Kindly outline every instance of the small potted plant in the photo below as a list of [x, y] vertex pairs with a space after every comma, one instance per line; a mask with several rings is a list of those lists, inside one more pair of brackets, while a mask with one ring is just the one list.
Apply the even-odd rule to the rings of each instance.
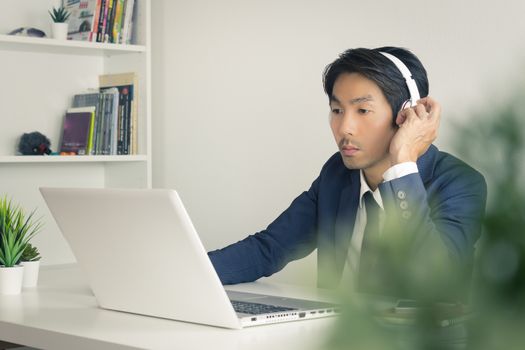
[[25, 249], [30, 239], [40, 230], [42, 226], [39, 220], [33, 220], [34, 211], [27, 217], [21, 207], [13, 205], [11, 201], [4, 197], [0, 202], [0, 294], [19, 294], [21, 290], [23, 278], [23, 266], [18, 264]]
[[27, 288], [36, 287], [38, 279], [40, 262], [41, 257], [37, 248], [30, 243], [28, 243], [21, 256], [21, 264], [24, 268], [22, 287]]
[[53, 38], [61, 40], [66, 40], [68, 32], [68, 23], [66, 22], [70, 15], [70, 12], [66, 10], [62, 5], [58, 8], [53, 7], [49, 12], [50, 15], [53, 21], [52, 28]]

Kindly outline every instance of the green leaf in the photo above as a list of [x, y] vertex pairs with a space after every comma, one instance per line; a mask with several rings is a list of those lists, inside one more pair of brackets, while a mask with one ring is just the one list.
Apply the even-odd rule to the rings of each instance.
[[52, 19], [55, 23], [61, 23], [66, 22], [70, 15], [70, 12], [69, 12], [62, 6], [58, 8], [58, 9], [54, 7], [53, 6], [52, 11], [48, 11]]
[[[21, 257], [28, 245], [30, 240], [41, 230], [43, 226], [40, 219], [34, 219], [35, 210], [26, 216], [23, 210], [20, 206], [14, 204], [4, 196], [0, 201], [0, 264], [10, 267], [15, 265], [20, 261]], [[36, 250], [36, 257], [33, 252], [33, 259], [40, 259]]]

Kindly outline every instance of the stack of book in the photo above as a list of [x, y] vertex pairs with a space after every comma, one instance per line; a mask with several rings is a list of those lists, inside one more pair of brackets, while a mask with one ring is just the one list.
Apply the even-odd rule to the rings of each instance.
[[64, 155], [124, 155], [137, 154], [137, 143], [138, 139], [137, 128], [138, 117], [137, 102], [137, 78], [135, 73], [103, 75], [99, 77], [99, 90], [75, 95], [73, 99], [72, 108], [67, 110], [65, 117], [60, 152]]
[[109, 43], [131, 44], [132, 36], [133, 16], [135, 4], [135, 0], [65, 0], [65, 7], [71, 14], [68, 21], [69, 27], [67, 39]]

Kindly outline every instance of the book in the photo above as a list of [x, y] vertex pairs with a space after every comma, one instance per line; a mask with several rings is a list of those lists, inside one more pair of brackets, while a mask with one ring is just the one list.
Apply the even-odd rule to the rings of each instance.
[[121, 38], [120, 40], [122, 24], [122, 19], [124, 7], [124, 0], [115, 0], [116, 2], [115, 11], [115, 15], [113, 23], [112, 32], [112, 42], [115, 43], [121, 43]]
[[118, 120], [116, 128], [117, 130], [117, 154], [133, 154], [129, 144], [130, 140], [131, 131], [130, 130], [132, 98], [133, 94], [133, 85], [124, 85], [122, 86], [118, 86], [119, 93]]
[[105, 102], [104, 117], [104, 133], [103, 149], [102, 154], [109, 154], [113, 155], [117, 154], [118, 129], [119, 107], [119, 90], [114, 87], [110, 88], [102, 88], [101, 91], [104, 95]]
[[95, 113], [93, 125], [93, 144], [89, 154], [96, 155], [113, 155], [117, 154], [118, 127], [118, 119], [120, 114], [119, 97], [119, 92], [117, 88], [106, 88], [99, 91], [80, 94], [74, 96], [72, 105], [74, 108], [79, 107], [85, 107], [90, 106], [95, 108]]
[[100, 42], [102, 42], [103, 30], [103, 25], [105, 16], [105, 12], [107, 0], [100, 0], [101, 4], [100, 4], [98, 20], [97, 27], [97, 35], [95, 36], [93, 41]]
[[110, 43], [112, 38], [113, 26], [113, 20], [115, 17], [115, 11], [114, 13], [115, 8], [114, 6], [116, 2], [116, 0], [109, 0], [108, 7], [107, 17], [106, 22], [104, 25], [104, 42], [106, 43]]
[[79, 155], [85, 155], [90, 154], [93, 146], [93, 131], [95, 112], [95, 107], [84, 107], [80, 108], [72, 108], [68, 109], [64, 118], [63, 128], [61, 142], [60, 153], [71, 153]]
[[70, 12], [70, 16], [68, 20], [68, 39], [77, 40], [89, 41], [92, 34], [93, 28], [97, 25], [95, 21], [97, 8], [97, 0], [66, 0], [64, 7]]
[[134, 8], [135, 0], [125, 0], [122, 23], [122, 31], [120, 39], [122, 44], [130, 44], [132, 36], [132, 21], [134, 12]]
[[119, 94], [118, 114], [116, 126], [117, 132], [117, 154], [137, 154], [138, 148], [138, 108], [137, 103], [138, 79], [136, 73], [124, 73], [120, 74], [111, 74], [99, 76], [99, 84], [101, 91], [110, 88], [116, 88]]
[[97, 0], [97, 4], [95, 10], [95, 15], [93, 23], [93, 27], [90, 33], [89, 37], [89, 41], [93, 42], [96, 41], [98, 30], [98, 23], [100, 15], [100, 8], [102, 7], [103, 1], [104, 0]]
[[106, 29], [108, 18], [108, 13], [109, 5], [111, 0], [103, 0], [103, 4], [101, 7], [101, 16], [99, 20], [99, 30], [97, 34], [97, 41], [100, 42], [105, 42]]
[[103, 100], [100, 95], [101, 95], [97, 90], [92, 92], [84, 93], [75, 95], [73, 99], [72, 107], [76, 108], [81, 107], [95, 107], [95, 114], [93, 126], [93, 131], [92, 146], [90, 152], [91, 155], [101, 154], [97, 152], [98, 142], [98, 131], [101, 127], [102, 114], [103, 108]]
[[101, 155], [120, 155], [137, 154], [138, 148], [138, 118], [137, 97], [138, 81], [136, 73], [124, 73], [120, 74], [109, 74], [99, 76], [99, 90], [74, 95], [72, 104], [73, 108], [88, 107], [93, 108], [93, 121], [91, 129], [91, 143], [84, 154]]
[[109, 142], [110, 136], [110, 126], [111, 114], [114, 96], [110, 94], [103, 94], [104, 101], [103, 120], [102, 135], [101, 154], [106, 155], [110, 155], [110, 140]]

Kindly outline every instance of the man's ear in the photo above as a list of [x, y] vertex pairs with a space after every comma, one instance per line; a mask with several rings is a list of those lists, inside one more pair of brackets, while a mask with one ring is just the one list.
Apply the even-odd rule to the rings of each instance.
[[404, 111], [404, 109], [401, 109], [397, 114], [395, 121], [396, 126], [400, 127], [404, 122], [405, 122], [406, 118]]

